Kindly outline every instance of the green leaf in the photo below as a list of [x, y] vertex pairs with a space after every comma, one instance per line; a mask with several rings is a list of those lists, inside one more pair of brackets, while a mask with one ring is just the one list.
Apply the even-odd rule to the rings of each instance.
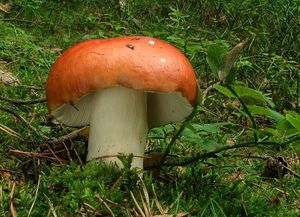
[[290, 112], [287, 112], [286, 116], [286, 120], [294, 127], [296, 128], [299, 133], [300, 131], [300, 114], [297, 113], [293, 111], [288, 111]]
[[232, 123], [230, 122], [218, 122], [220, 123], [206, 124], [193, 124], [191, 125], [196, 132], [203, 131], [210, 133], [216, 133], [220, 131], [220, 128], [228, 125], [232, 125]]
[[300, 143], [295, 143], [294, 146], [297, 151], [300, 152]]
[[266, 96], [261, 92], [257, 90], [250, 88], [242, 86], [236, 85], [235, 84], [234, 89], [238, 94], [241, 97], [248, 97], [253, 99], [257, 101], [264, 102], [271, 106], [272, 107], [276, 106], [275, 105], [270, 98]]
[[261, 132], [266, 135], [280, 137], [281, 135], [278, 131], [278, 130], [271, 128], [264, 128], [266, 129], [262, 129]]
[[284, 121], [279, 122], [276, 126], [277, 130], [282, 133], [286, 134], [287, 136], [296, 135], [294, 134], [299, 134], [299, 133], [291, 123], [286, 119], [282, 120]]
[[217, 44], [213, 44], [208, 47], [208, 48], [206, 60], [213, 73], [219, 73], [220, 69], [221, 71], [223, 67], [225, 62], [224, 63], [224, 58], [228, 50], [224, 47], [221, 46]]
[[269, 108], [267, 108], [255, 105], [248, 105], [248, 108], [251, 113], [261, 115], [265, 115], [272, 118], [277, 122], [283, 121], [286, 118], [283, 115]]
[[[253, 102], [260, 102], [267, 103], [269, 106], [274, 107], [275, 105], [270, 98], [266, 96], [261, 92], [257, 90], [250, 88], [238, 85], [234, 85], [233, 87], [237, 94], [242, 98], [248, 98], [252, 99], [252, 103], [250, 104], [253, 104]], [[230, 98], [235, 97], [233, 93], [227, 88], [221, 85], [217, 84], [216, 84], [212, 87], [222, 94]], [[244, 102], [247, 104], [250, 102]]]
[[235, 97], [228, 88], [227, 88], [223, 86], [218, 84], [214, 84], [213, 87], [215, 89], [222, 94], [228, 97]]

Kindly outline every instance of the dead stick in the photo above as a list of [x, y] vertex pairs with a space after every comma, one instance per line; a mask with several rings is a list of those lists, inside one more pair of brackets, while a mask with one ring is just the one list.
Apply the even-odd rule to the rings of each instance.
[[[85, 127], [78, 129], [68, 134], [62, 136], [56, 139], [51, 140], [46, 142], [47, 144], [54, 145], [60, 144], [69, 140], [71, 140], [75, 138], [81, 134], [82, 132], [86, 127]], [[45, 146], [45, 144], [41, 145], [44, 146]]]
[[61, 163], [67, 162], [61, 159], [58, 159], [58, 157], [53, 157], [46, 155], [42, 153], [34, 152], [26, 152], [18, 150], [10, 149], [9, 151], [15, 154], [17, 154], [29, 157], [43, 158], [47, 158], [55, 161], [59, 161]]

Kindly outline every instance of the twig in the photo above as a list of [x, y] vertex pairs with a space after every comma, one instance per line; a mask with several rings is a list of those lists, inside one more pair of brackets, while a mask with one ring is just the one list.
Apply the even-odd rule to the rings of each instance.
[[32, 211], [37, 198], [40, 184], [41, 179], [41, 175], [39, 175], [38, 178], [37, 186], [36, 189], [34, 199], [32, 204], [29, 210], [27, 217], [29, 217], [30, 216]]
[[53, 155], [61, 165], [63, 165], [63, 161], [62, 163], [61, 159], [59, 159], [55, 153], [51, 148], [51, 147], [48, 146], [48, 148]]
[[31, 100], [18, 100], [5, 97], [1, 96], [0, 95], [0, 100], [2, 100], [10, 103], [16, 105], [29, 105], [33, 104], [42, 103], [46, 102], [46, 98], [45, 97]]
[[283, 164], [284, 163], [279, 162], [281, 166], [285, 168], [286, 169], [297, 178], [300, 179], [300, 175], [288, 167]]
[[165, 211], [161, 205], [159, 201], [153, 184], [152, 182], [152, 190], [155, 203], [158, 209], [162, 215], [165, 214]]
[[48, 197], [45, 193], [43, 193], [45, 197], [48, 201], [49, 206], [53, 216], [56, 217], [57, 217], [57, 215], [52, 203]]
[[142, 209], [138, 203], [131, 190], [130, 192], [131, 198], [132, 198], [135, 205], [139, 212], [139, 213], [142, 217], [146, 217], [146, 216]]
[[108, 203], [113, 206], [119, 209], [126, 209], [126, 207], [112, 201], [99, 195], [100, 194], [96, 194], [95, 197], [97, 199], [100, 201], [106, 201], [104, 202]]
[[[80, 156], [77, 151], [75, 146], [74, 145], [73, 141], [71, 140], [69, 140], [72, 148], [73, 149], [75, 154], [81, 165], [82, 167], [83, 165], [83, 163], [80, 157]], [[71, 156], [69, 151], [64, 142], [63, 143], [63, 144], [65, 148], [67, 151], [68, 156], [71, 160]], [[66, 132], [67, 132], [65, 128], [62, 126], [62, 129]], [[82, 130], [79, 134], [83, 132]], [[84, 127], [83, 130], [85, 129]]]
[[271, 157], [266, 156], [250, 155], [235, 154], [233, 155], [225, 154], [222, 156], [227, 157], [235, 157], [240, 158], [238, 157], [243, 158], [250, 158], [254, 159], [267, 160], [271, 158]]
[[108, 205], [105, 200], [103, 200], [100, 196], [96, 198], [100, 201], [100, 202], [104, 204], [104, 205], [107, 209], [110, 215], [110, 216], [115, 217], [114, 213], [112, 211]]
[[2, 124], [0, 124], [0, 130], [1, 130], [8, 134], [9, 135], [14, 137], [22, 141], [24, 141], [23, 138], [21, 138], [20, 134], [16, 132], [10, 128]]
[[17, 217], [16, 212], [14, 206], [14, 192], [16, 183], [14, 181], [13, 184], [10, 194], [9, 210], [10, 216], [13, 217]]
[[217, 82], [209, 86], [203, 91], [202, 96], [201, 105], [204, 105], [206, 98], [207, 95], [209, 91], [210, 91], [215, 87], [213, 86], [221, 83], [219, 82]]
[[7, 108], [4, 107], [0, 105], [0, 110], [4, 111], [13, 115], [14, 116], [26, 125], [27, 125], [29, 129], [30, 129], [36, 134], [46, 140], [50, 140], [48, 139], [50, 138], [40, 132], [34, 127], [24, 118], [16, 112]]
[[[84, 127], [79, 129], [78, 129], [68, 134], [62, 136], [56, 139], [56, 138], [53, 139], [46, 142], [47, 144], [54, 145], [60, 144], [65, 142], [69, 140], [72, 140], [79, 136], [82, 132], [82, 131], [86, 129], [88, 127]], [[45, 146], [45, 144], [42, 144], [42, 146]]]
[[10, 149], [9, 151], [15, 153], [13, 154], [17, 154], [30, 157], [43, 158], [47, 158], [52, 160], [57, 161], [61, 163], [65, 161], [61, 159], [60, 158], [59, 160], [57, 156], [54, 157], [48, 156], [48, 153], [44, 153], [32, 152], [25, 152], [23, 151]]
[[[91, 216], [101, 216], [101, 214], [98, 210], [97, 212], [97, 208], [95, 208], [95, 207], [91, 205], [86, 202], [83, 202], [83, 203], [82, 207], [87, 214], [89, 212], [88, 208], [89, 209], [92, 211]], [[84, 216], [83, 213], [82, 216]]]

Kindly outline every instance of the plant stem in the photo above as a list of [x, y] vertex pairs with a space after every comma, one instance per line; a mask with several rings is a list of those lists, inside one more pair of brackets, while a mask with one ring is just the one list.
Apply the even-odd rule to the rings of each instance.
[[271, 145], [275, 146], [286, 145], [296, 141], [300, 142], [300, 136], [297, 136], [295, 137], [282, 143], [278, 142], [262, 141], [257, 143], [249, 142], [242, 143], [232, 146], [227, 146], [217, 149], [214, 151], [206, 153], [197, 153], [195, 156], [185, 160], [178, 161], [178, 159], [177, 158], [176, 162], [166, 163], [160, 166], [172, 166], [170, 167], [179, 166], [185, 166], [189, 164], [194, 163], [201, 160], [204, 160], [211, 157], [215, 157], [218, 153], [228, 150], [240, 148], [249, 147], [254, 147], [258, 145]]
[[164, 163], [166, 159], [168, 154], [169, 154], [171, 148], [175, 143], [178, 138], [185, 128], [187, 123], [190, 122], [195, 115], [197, 111], [197, 104], [196, 104], [192, 112], [186, 119], [176, 133], [172, 138], [172, 139], [168, 145], [161, 159], [159, 164], [157, 165], [162, 165]]
[[257, 125], [255, 120], [253, 116], [249, 110], [247, 106], [237, 93], [231, 85], [227, 84], [225, 86], [229, 89], [234, 96], [238, 99], [247, 115], [248, 115], [249, 118], [252, 123], [252, 126], [254, 130], [253, 132], [254, 134], [254, 143], [257, 144], [258, 142], [258, 136], [256, 130], [257, 132]]

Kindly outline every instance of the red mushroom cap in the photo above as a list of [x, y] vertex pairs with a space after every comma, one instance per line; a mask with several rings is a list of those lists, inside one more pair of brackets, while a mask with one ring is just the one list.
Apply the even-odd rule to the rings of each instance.
[[49, 113], [51, 113], [65, 105], [76, 102], [82, 97], [101, 89], [119, 86], [140, 90], [152, 93], [155, 92], [164, 93], [179, 92], [188, 101], [191, 106], [195, 105], [197, 92], [195, 73], [192, 66], [186, 57], [175, 47], [163, 41], [151, 37], [135, 36], [106, 39], [95, 39], [82, 42], [71, 47], [64, 52], [58, 59], [53, 66], [49, 75], [46, 86], [46, 93]]

